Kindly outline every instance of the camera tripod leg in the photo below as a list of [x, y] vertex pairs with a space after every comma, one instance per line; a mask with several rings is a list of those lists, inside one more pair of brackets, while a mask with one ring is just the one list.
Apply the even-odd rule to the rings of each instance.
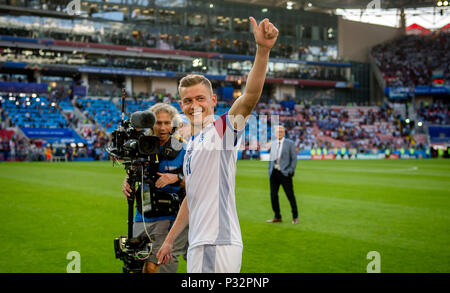
[[133, 195], [129, 197], [128, 198], [128, 203], [128, 239], [132, 239], [133, 237], [133, 233], [134, 215], [134, 192]]
[[134, 214], [134, 205], [136, 193], [135, 186], [135, 180], [130, 178], [132, 178], [131, 170], [127, 170], [128, 179], [127, 180], [131, 190], [130, 194], [127, 199], [128, 205], [128, 238], [129, 240], [133, 238], [133, 234]]

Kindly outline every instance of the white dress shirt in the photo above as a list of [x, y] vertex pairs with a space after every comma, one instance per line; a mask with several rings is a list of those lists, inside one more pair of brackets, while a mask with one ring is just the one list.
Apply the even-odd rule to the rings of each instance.
[[278, 140], [278, 146], [276, 159], [274, 167], [275, 169], [280, 170], [280, 161], [281, 153], [283, 145], [285, 139], [284, 137], [280, 140]]

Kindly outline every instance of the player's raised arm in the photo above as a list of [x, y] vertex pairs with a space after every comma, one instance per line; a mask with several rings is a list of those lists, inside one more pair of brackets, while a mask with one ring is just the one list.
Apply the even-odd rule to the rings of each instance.
[[[229, 111], [231, 119], [240, 115], [245, 118], [249, 116], [255, 107], [261, 95], [266, 75], [267, 65], [271, 48], [273, 47], [277, 39], [278, 33], [278, 29], [266, 18], [258, 24], [254, 18], [250, 17], [250, 21], [252, 25], [255, 41], [257, 44], [257, 50], [253, 66], [247, 78], [245, 91], [243, 95], [236, 100]], [[244, 125], [237, 125], [238, 120], [234, 120], [235, 128], [240, 129], [244, 127]]]

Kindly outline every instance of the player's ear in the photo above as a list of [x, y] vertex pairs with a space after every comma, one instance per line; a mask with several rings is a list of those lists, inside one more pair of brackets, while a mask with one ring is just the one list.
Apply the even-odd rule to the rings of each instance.
[[185, 108], [184, 105], [183, 101], [180, 97], [180, 101], [178, 102], [181, 110], [184, 114], [184, 112], [185, 111], [184, 108]]
[[214, 93], [211, 97], [212, 103], [214, 108], [216, 106], [217, 102], [217, 95], [215, 94]]

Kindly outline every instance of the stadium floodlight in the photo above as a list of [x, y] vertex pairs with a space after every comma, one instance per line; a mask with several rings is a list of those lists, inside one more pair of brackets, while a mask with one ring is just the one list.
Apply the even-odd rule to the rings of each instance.
[[286, 4], [286, 9], [288, 10], [292, 10], [293, 9], [293, 5], [294, 3], [292, 1], [288, 1]]
[[444, 6], [448, 6], [449, 2], [448, 1], [444, 1], [443, 4]]
[[211, 3], [209, 6], [210, 8], [214, 8], [214, 4]]
[[263, 8], [262, 11], [263, 13], [267, 13], [268, 12], [268, 8]]
[[443, 4], [443, 2], [442, 1], [438, 1], [437, 4], [437, 6], [441, 7]]
[[312, 7], [312, 3], [310, 2], [306, 5], [308, 5], [308, 7]]
[[80, 142], [76, 145], [79, 147], [84, 147], [84, 144]]
[[73, 149], [74, 148], [76, 147], [76, 144], [72, 142], [70, 145]]

